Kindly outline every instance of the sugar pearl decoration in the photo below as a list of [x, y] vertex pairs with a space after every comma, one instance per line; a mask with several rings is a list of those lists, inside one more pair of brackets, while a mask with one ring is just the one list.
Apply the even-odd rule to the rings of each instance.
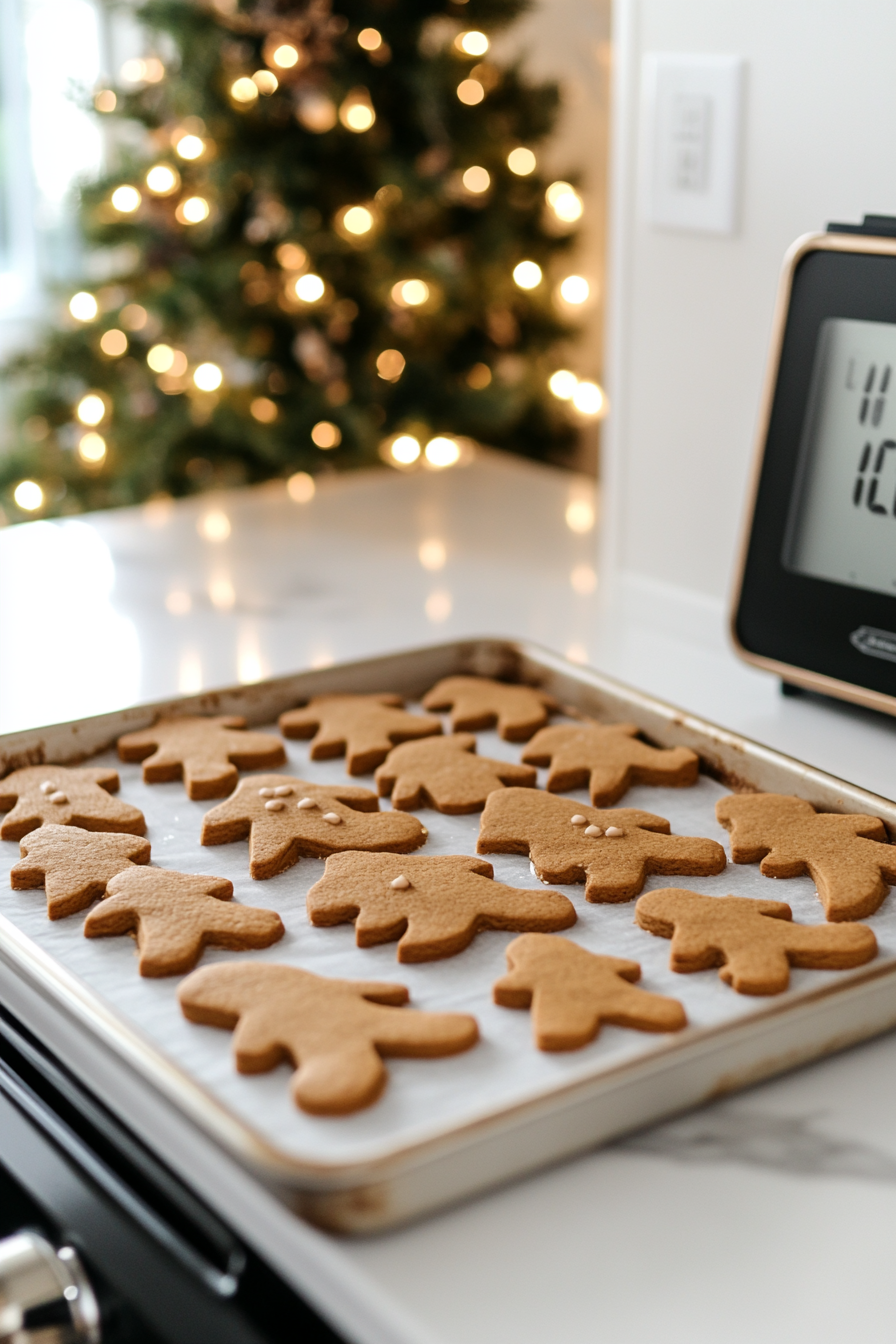
[[263, 787], [259, 789], [259, 797], [270, 799], [274, 796], [275, 790], [270, 787]]
[[274, 796], [278, 798], [283, 798], [291, 796], [293, 792], [292, 786], [288, 785], [282, 785], [276, 787], [273, 791]]
[[63, 791], [57, 791], [49, 795], [49, 801], [57, 805], [63, 805], [69, 802], [68, 796]]
[[407, 890], [412, 885], [405, 875], [401, 874], [391, 881], [390, 886], [392, 889], [399, 890]]
[[[591, 837], [598, 837], [604, 834], [603, 830], [594, 824], [586, 826], [584, 834]], [[610, 834], [609, 830], [606, 834]]]
[[273, 812], [282, 810], [285, 806], [285, 803], [281, 799], [273, 798], [267, 800], [264, 805], [266, 810]]
[[298, 802], [297, 806], [299, 810], [307, 810], [315, 808], [318, 806], [317, 802], [313, 799], [309, 797], [304, 797]]
[[607, 828], [605, 833], [607, 837], [614, 838], [622, 837], [624, 835], [624, 831], [620, 828], [611, 826]]
[[40, 790], [43, 794], [48, 795], [52, 793], [56, 790], [56, 786], [52, 781], [46, 780], [40, 786]]
[[334, 812], [323, 813], [323, 819], [331, 825], [336, 825], [341, 824], [342, 818]]
[[575, 814], [570, 818], [572, 826], [583, 827], [587, 825], [587, 819], [583, 816], [579, 814]]

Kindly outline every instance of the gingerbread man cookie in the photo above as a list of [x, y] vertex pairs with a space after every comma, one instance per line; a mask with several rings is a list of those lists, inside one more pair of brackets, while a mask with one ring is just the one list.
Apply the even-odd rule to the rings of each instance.
[[346, 853], [328, 858], [325, 874], [308, 892], [306, 903], [310, 921], [317, 926], [331, 926], [355, 920], [357, 945], [363, 948], [398, 939], [397, 957], [400, 962], [420, 962], [451, 956], [465, 949], [483, 929], [548, 931], [567, 928], [577, 921], [574, 906], [560, 893], [519, 889], [494, 881], [492, 864], [465, 855], [398, 857], [380, 854]]
[[538, 1049], [545, 1051], [578, 1050], [596, 1038], [603, 1022], [652, 1033], [678, 1031], [688, 1024], [684, 1008], [677, 1000], [633, 987], [642, 971], [638, 962], [591, 953], [570, 940], [540, 933], [527, 933], [513, 941], [506, 949], [508, 973], [493, 986], [494, 1002], [509, 1008], [532, 1008], [533, 1035]]
[[628, 723], [605, 725], [595, 722], [555, 725], [542, 729], [529, 743], [522, 756], [523, 761], [538, 766], [551, 766], [546, 788], [551, 792], [560, 793], [588, 785], [592, 804], [596, 807], [613, 806], [633, 784], [682, 787], [693, 785], [698, 777], [699, 759], [695, 752], [683, 747], [668, 749], [655, 748], [640, 740], [637, 725]]
[[223, 878], [189, 875], [156, 868], [133, 868], [109, 880], [106, 898], [86, 917], [84, 936], [94, 938], [134, 933], [140, 953], [139, 973], [146, 978], [183, 974], [193, 968], [207, 945], [239, 951], [266, 948], [284, 936], [282, 920], [274, 911], [231, 903], [233, 883]]
[[269, 878], [293, 865], [301, 857], [323, 858], [348, 850], [381, 851], [406, 854], [424, 843], [429, 833], [416, 818], [402, 813], [380, 813], [378, 798], [372, 791], [352, 785], [318, 785], [277, 773], [244, 779], [230, 798], [210, 810], [204, 818], [201, 836], [202, 845], [224, 844], [250, 838], [250, 875], [256, 879]]
[[792, 911], [787, 903], [731, 896], [713, 897], [682, 889], [653, 890], [640, 898], [635, 909], [636, 922], [647, 931], [672, 940], [670, 966], [673, 971], [688, 973], [720, 965], [719, 977], [741, 994], [774, 995], [788, 989], [790, 966], [825, 970], [853, 968], [874, 958], [877, 950], [875, 935], [867, 926], [856, 924], [837, 926], [828, 924], [809, 926], [792, 922]]
[[268, 1072], [286, 1059], [296, 1066], [290, 1089], [297, 1106], [316, 1115], [342, 1115], [367, 1107], [378, 1098], [387, 1079], [383, 1056], [434, 1058], [468, 1050], [479, 1040], [476, 1019], [465, 1014], [424, 1012], [404, 1008], [409, 996], [404, 985], [325, 978], [291, 966], [228, 963], [195, 971], [180, 987], [178, 996], [183, 1013], [190, 1021], [235, 1030], [233, 1045], [237, 1070], [245, 1074]]
[[0, 839], [17, 840], [44, 824], [80, 827], [87, 831], [114, 832], [143, 835], [146, 829], [144, 815], [138, 808], [109, 796], [119, 789], [118, 771], [104, 767], [69, 768], [57, 765], [39, 765], [16, 770], [0, 781], [0, 811], [10, 812], [0, 827]]
[[511, 788], [490, 793], [481, 821], [477, 852], [529, 854], [537, 876], [548, 883], [568, 884], [585, 881], [585, 896], [589, 902], [623, 902], [638, 894], [649, 874], [714, 875], [726, 868], [726, 854], [719, 844], [707, 838], [672, 836], [667, 819], [636, 809], [598, 810], [540, 791]]
[[151, 848], [149, 841], [128, 834], [94, 833], [73, 826], [43, 825], [20, 840], [21, 859], [10, 870], [10, 887], [19, 890], [45, 887], [49, 920], [57, 920], [81, 911], [103, 896], [111, 878], [136, 865], [149, 864]]
[[507, 741], [526, 741], [547, 723], [548, 715], [559, 708], [554, 698], [537, 688], [500, 682], [477, 676], [454, 676], [443, 679], [425, 695], [422, 701], [424, 708], [437, 711], [452, 710], [452, 731], [476, 731], [489, 728], [496, 724], [500, 736]]
[[146, 783], [167, 782], [183, 778], [188, 796], [195, 801], [227, 795], [236, 783], [239, 771], [274, 767], [285, 763], [286, 755], [282, 743], [272, 734], [246, 730], [246, 720], [238, 715], [160, 718], [151, 728], [122, 736], [118, 741], [119, 756], [125, 762], [143, 762], [143, 778]]
[[739, 864], [761, 862], [760, 871], [767, 877], [788, 878], [808, 873], [815, 883], [828, 920], [836, 922], [868, 917], [878, 909], [891, 885], [896, 884], [896, 846], [889, 844], [884, 822], [874, 816], [817, 813], [809, 802], [794, 796], [768, 793], [731, 795], [718, 801], [715, 816], [731, 833], [732, 860]]
[[453, 736], [439, 737], [406, 743], [393, 749], [384, 763], [376, 771], [375, 780], [381, 797], [391, 794], [392, 808], [408, 811], [430, 805], [444, 814], [459, 815], [481, 810], [490, 792], [506, 786], [535, 787], [536, 771], [530, 766], [508, 763], [476, 755], [476, 737], [464, 732]]
[[441, 734], [442, 726], [437, 718], [408, 713], [400, 696], [388, 694], [352, 695], [352, 694], [315, 696], [305, 707], [286, 712], [279, 719], [280, 728], [286, 738], [313, 738], [309, 754], [313, 761], [346, 755], [348, 774], [355, 775], [368, 773], [384, 761], [394, 744]]

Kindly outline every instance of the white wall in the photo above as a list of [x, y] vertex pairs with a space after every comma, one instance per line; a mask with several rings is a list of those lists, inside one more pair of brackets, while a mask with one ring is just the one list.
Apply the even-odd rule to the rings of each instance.
[[[785, 248], [798, 234], [823, 229], [829, 220], [858, 221], [864, 213], [896, 213], [896, 5], [888, 0], [614, 0], [614, 118], [612, 147], [607, 372], [612, 413], [604, 434], [605, 521], [602, 566], [611, 591], [663, 593], [662, 584], [686, 589], [715, 610], [728, 589], [756, 418], [778, 272]], [[640, 65], [643, 52], [720, 53], [744, 56], [747, 63], [741, 216], [738, 233], [722, 237], [660, 230], [640, 222], [637, 197]]]

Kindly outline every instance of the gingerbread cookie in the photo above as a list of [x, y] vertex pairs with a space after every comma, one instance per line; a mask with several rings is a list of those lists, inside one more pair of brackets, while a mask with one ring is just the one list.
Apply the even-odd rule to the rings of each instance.
[[378, 798], [372, 791], [352, 785], [321, 785], [278, 774], [245, 778], [231, 797], [208, 812], [203, 820], [201, 843], [208, 846], [250, 839], [250, 875], [257, 879], [269, 878], [293, 865], [301, 857], [323, 858], [348, 850], [381, 851], [406, 854], [424, 844], [428, 832], [416, 818], [400, 813], [380, 813]]
[[149, 864], [151, 847], [147, 840], [124, 834], [96, 834], [73, 826], [45, 825], [30, 833], [20, 841], [21, 858], [10, 870], [10, 887], [19, 890], [45, 887], [48, 918], [57, 920], [81, 911], [105, 894], [108, 883], [114, 876], [135, 866]]
[[183, 778], [188, 796], [195, 801], [227, 795], [236, 784], [239, 771], [274, 767], [285, 763], [286, 755], [282, 743], [272, 734], [246, 730], [246, 720], [238, 715], [161, 718], [149, 729], [124, 735], [117, 741], [119, 756], [125, 762], [143, 762], [143, 778], [146, 783], [167, 782]]
[[501, 738], [510, 741], [527, 741], [534, 732], [546, 724], [550, 713], [557, 711], [559, 707], [553, 697], [534, 687], [504, 683], [477, 676], [453, 676], [442, 680], [424, 696], [422, 703], [425, 709], [440, 711], [451, 710], [452, 731], [475, 731], [489, 728], [496, 724]]
[[853, 968], [873, 959], [878, 949], [873, 931], [863, 925], [853, 924], [842, 927], [827, 924], [810, 926], [793, 923], [791, 908], [784, 902], [729, 896], [713, 897], [682, 889], [660, 889], [641, 896], [635, 908], [636, 923], [649, 932], [672, 939], [670, 969], [684, 974], [720, 965], [719, 977], [741, 994], [774, 995], [788, 988], [790, 966], [828, 970]]
[[133, 868], [109, 880], [106, 898], [86, 917], [84, 936], [93, 938], [134, 933], [140, 954], [139, 973], [146, 978], [182, 974], [193, 968], [207, 945], [240, 951], [267, 947], [280, 939], [285, 931], [280, 917], [274, 911], [230, 903], [234, 888], [228, 879], [189, 875], [156, 868]]
[[38, 765], [16, 770], [0, 781], [0, 811], [10, 812], [0, 827], [0, 839], [16, 841], [44, 824], [80, 827], [85, 830], [143, 835], [146, 829], [144, 815], [138, 808], [109, 796], [119, 789], [118, 771], [104, 767], [71, 768], [57, 765]]
[[433, 1058], [466, 1051], [479, 1040], [476, 1019], [465, 1014], [424, 1012], [402, 1008], [409, 996], [404, 985], [325, 978], [291, 966], [229, 963], [197, 970], [179, 987], [178, 996], [183, 1013], [190, 1021], [235, 1030], [233, 1045], [237, 1070], [245, 1074], [267, 1072], [286, 1059], [296, 1066], [290, 1089], [297, 1106], [315, 1115], [342, 1115], [362, 1109], [377, 1100], [387, 1079], [382, 1056]]
[[368, 773], [383, 762], [394, 745], [409, 740], [442, 734], [441, 722], [436, 718], [408, 713], [400, 696], [388, 694], [316, 696], [303, 708], [285, 712], [279, 719], [280, 729], [286, 738], [313, 738], [309, 754], [313, 761], [346, 755], [348, 774], [355, 775]]
[[551, 766], [546, 788], [551, 792], [560, 793], [588, 785], [594, 807], [612, 806], [635, 784], [682, 787], [693, 785], [698, 777], [699, 759], [695, 752], [683, 747], [668, 749], [655, 748], [639, 740], [637, 725], [628, 723], [605, 725], [590, 721], [586, 723], [555, 725], [542, 729], [529, 743], [522, 756], [523, 761], [538, 766]]
[[482, 816], [477, 852], [529, 854], [537, 876], [546, 882], [564, 884], [585, 881], [585, 897], [590, 902], [623, 902], [638, 894], [649, 874], [714, 875], [726, 868], [725, 851], [712, 839], [672, 836], [667, 819], [636, 809], [597, 810], [540, 791], [512, 788], [490, 793]]
[[808, 873], [815, 883], [828, 920], [836, 922], [868, 917], [880, 907], [890, 885], [896, 884], [896, 846], [889, 844], [884, 822], [873, 816], [817, 813], [811, 804], [794, 796], [770, 793], [731, 795], [718, 801], [715, 816], [731, 833], [732, 860], [739, 864], [761, 861], [760, 870], [767, 877], [788, 878]]
[[408, 811], [430, 805], [444, 814], [459, 815], [481, 810], [490, 792], [505, 786], [535, 787], [536, 771], [531, 767], [476, 756], [476, 736], [464, 733], [403, 744], [393, 749], [384, 763], [376, 771], [375, 780], [381, 797], [391, 794], [392, 808]]
[[482, 929], [550, 931], [567, 928], [576, 922], [576, 912], [570, 901], [560, 893], [519, 889], [494, 881], [492, 864], [465, 855], [398, 857], [380, 854], [346, 853], [328, 858], [325, 874], [308, 892], [306, 906], [312, 925], [328, 926], [355, 921], [357, 946], [368, 947], [398, 939], [397, 957], [400, 962], [420, 962], [451, 956], [465, 949]]
[[533, 1035], [538, 1049], [545, 1051], [566, 1051], [580, 1049], [596, 1038], [603, 1023], [652, 1032], [675, 1032], [688, 1025], [684, 1008], [677, 1000], [633, 987], [642, 973], [638, 962], [591, 953], [570, 940], [541, 933], [527, 933], [513, 941], [506, 949], [508, 973], [493, 985], [494, 1002], [509, 1008], [532, 1008]]

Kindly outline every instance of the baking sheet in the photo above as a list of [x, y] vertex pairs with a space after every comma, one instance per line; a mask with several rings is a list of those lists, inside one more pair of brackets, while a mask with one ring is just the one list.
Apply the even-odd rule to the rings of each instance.
[[[855, 973], [792, 970], [790, 991], [773, 999], [739, 996], [721, 982], [715, 969], [684, 976], [668, 970], [669, 941], [646, 933], [633, 924], [634, 903], [595, 906], [584, 901], [584, 885], [556, 886], [574, 902], [579, 922], [563, 934], [591, 950], [638, 960], [644, 989], [673, 996], [684, 1002], [690, 1025], [686, 1031], [662, 1037], [605, 1025], [596, 1041], [580, 1051], [548, 1055], [533, 1048], [529, 1012], [499, 1008], [491, 1002], [491, 985], [506, 970], [504, 950], [516, 934], [485, 931], [458, 957], [410, 966], [397, 963], [395, 942], [368, 949], [357, 949], [353, 925], [314, 929], [305, 916], [305, 892], [324, 872], [324, 862], [306, 859], [271, 880], [255, 882], [248, 875], [248, 843], [203, 848], [198, 842], [203, 814], [218, 802], [190, 802], [181, 784], [143, 785], [139, 765], [125, 765], [107, 752], [90, 763], [115, 765], [122, 779], [120, 797], [145, 811], [154, 864], [184, 872], [231, 878], [237, 901], [278, 910], [287, 935], [271, 948], [241, 956], [299, 966], [322, 975], [394, 981], [407, 985], [414, 1008], [471, 1012], [480, 1023], [481, 1043], [465, 1054], [439, 1060], [389, 1059], [390, 1081], [380, 1101], [365, 1111], [341, 1118], [310, 1117], [296, 1109], [289, 1097], [287, 1064], [266, 1075], [238, 1076], [232, 1064], [230, 1032], [186, 1022], [174, 997], [179, 977], [148, 981], [137, 974], [135, 945], [130, 938], [87, 940], [82, 936], [83, 914], [53, 923], [46, 918], [44, 891], [11, 891], [7, 872], [19, 856], [19, 842], [0, 842], [0, 910], [179, 1068], [285, 1157], [323, 1168], [367, 1163], [628, 1062], [667, 1051], [698, 1030], [741, 1020]], [[758, 865], [730, 865], [721, 875], [705, 878], [650, 877], [644, 890], [679, 884], [706, 893], [770, 897], [788, 900], [798, 921], [821, 924], [824, 913], [808, 877], [775, 882], [760, 875]], [[714, 803], [731, 790], [703, 775], [691, 789], [635, 787], [619, 803], [668, 817], [676, 834], [711, 836], [728, 847], [728, 834], [715, 822]], [[430, 833], [419, 854], [475, 853], [481, 813], [451, 818], [426, 808], [418, 813]], [[280, 772], [320, 783], [345, 783], [344, 760], [310, 762], [306, 742], [286, 742], [288, 764]], [[497, 879], [522, 888], [539, 886], [524, 856], [488, 855]], [[881, 958], [896, 956], [896, 904], [890, 895], [869, 922], [877, 935]], [[518, 762], [522, 748], [486, 731], [477, 735], [479, 754]], [[208, 948], [200, 965], [233, 960], [235, 953]], [[587, 804], [587, 790], [562, 795]], [[369, 776], [352, 778], [353, 784], [373, 785]]]

